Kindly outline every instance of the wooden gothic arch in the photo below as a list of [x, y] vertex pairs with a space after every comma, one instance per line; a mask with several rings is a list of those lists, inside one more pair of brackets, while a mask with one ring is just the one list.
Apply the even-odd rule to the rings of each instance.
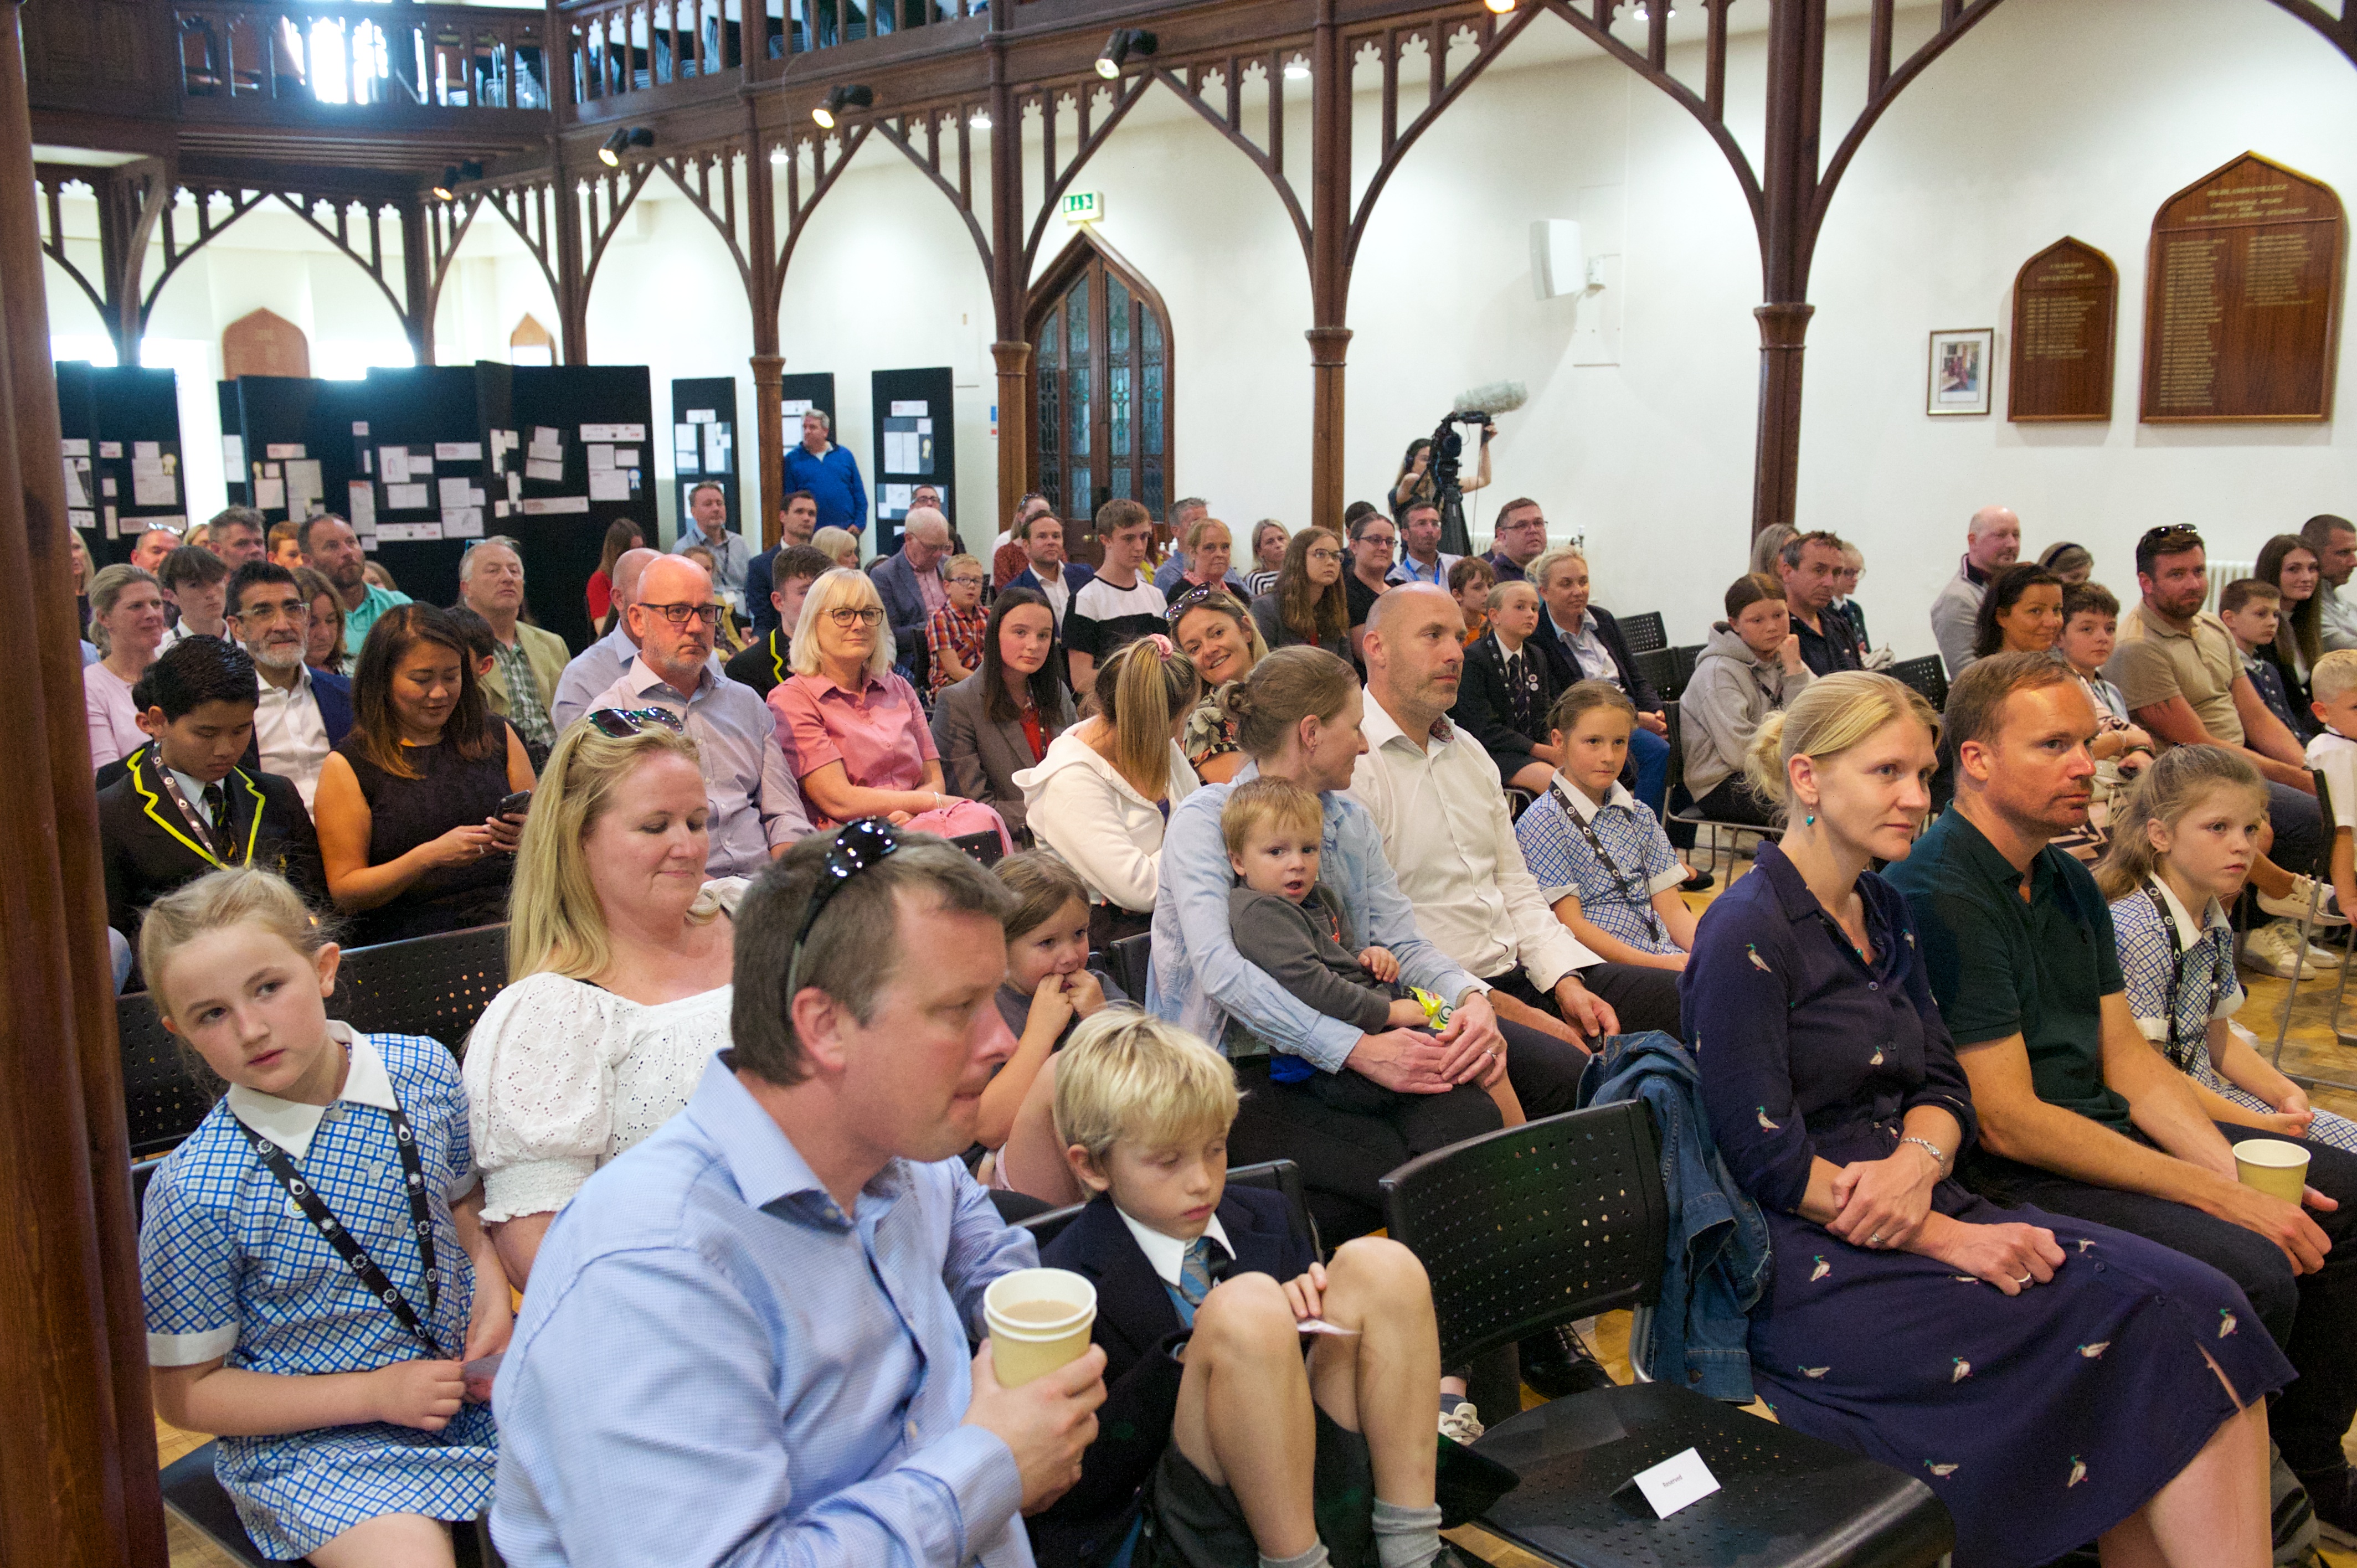
[[1074, 559], [1095, 562], [1093, 515], [1103, 502], [1116, 498], [1140, 500], [1159, 518], [1167, 512], [1175, 462], [1174, 345], [1169, 310], [1152, 283], [1091, 228], [1082, 228], [1029, 288], [1022, 322], [1029, 355], [1019, 489], [1040, 490], [1065, 521], [1068, 551]]

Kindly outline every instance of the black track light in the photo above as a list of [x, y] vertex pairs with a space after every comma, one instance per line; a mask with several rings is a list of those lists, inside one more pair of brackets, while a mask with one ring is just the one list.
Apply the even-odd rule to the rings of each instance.
[[465, 182], [479, 181], [483, 177], [485, 171], [484, 165], [479, 160], [462, 160], [457, 166], [458, 177]]
[[836, 126], [839, 114], [846, 109], [871, 107], [874, 102], [874, 90], [863, 84], [845, 84], [831, 89], [823, 102], [813, 108], [811, 116], [821, 128], [832, 129]]
[[431, 193], [436, 200], [447, 202], [455, 199], [455, 188], [460, 180], [460, 171], [457, 166], [448, 166], [431, 188]]
[[625, 153], [634, 148], [648, 148], [654, 145], [654, 133], [647, 127], [617, 128], [600, 146], [598, 153], [599, 159], [609, 167], [619, 167]]
[[1156, 53], [1158, 40], [1153, 32], [1137, 28], [1123, 28], [1114, 30], [1095, 62], [1095, 70], [1100, 77], [1109, 80], [1118, 79], [1125, 64], [1131, 57], [1149, 57]]

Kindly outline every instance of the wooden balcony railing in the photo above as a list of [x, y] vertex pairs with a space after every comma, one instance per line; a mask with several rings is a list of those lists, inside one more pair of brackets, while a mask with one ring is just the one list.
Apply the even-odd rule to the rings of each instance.
[[351, 104], [406, 103], [448, 109], [545, 110], [550, 107], [541, 12], [452, 5], [352, 4], [346, 0], [286, 0], [263, 5], [246, 0], [183, 0], [172, 7], [182, 95], [189, 99], [266, 103]]
[[724, 71], [766, 74], [764, 64], [819, 49], [985, 15], [990, 0], [573, 0], [561, 7], [576, 101], [585, 105]]

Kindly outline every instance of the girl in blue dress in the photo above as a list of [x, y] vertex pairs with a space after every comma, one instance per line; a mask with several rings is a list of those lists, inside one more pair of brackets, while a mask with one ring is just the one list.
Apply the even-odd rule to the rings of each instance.
[[1786, 834], [1704, 915], [1680, 985], [1713, 1134], [1729, 1169], [1766, 1216], [1774, 1251], [1770, 1280], [1749, 1319], [1753, 1379], [1782, 1423], [1923, 1477], [1954, 1516], [1957, 1568], [2031, 1568], [2096, 1540], [2106, 1567], [2261, 1568], [2270, 1558], [2266, 1399], [2293, 1374], [2237, 1287], [2211, 1267], [2125, 1232], [1979, 1199], [1950, 1176], [1976, 1126], [1966, 1080], [1932, 998], [1905, 899], [1868, 865], [1904, 857], [1928, 811], [1934, 716], [1921, 698], [1888, 676], [1848, 671], [1822, 679], [1760, 728], [1747, 763], [1753, 790], [1788, 813]]
[[454, 1561], [447, 1521], [477, 1518], [490, 1502], [496, 1459], [494, 1421], [462, 1365], [502, 1348], [511, 1326], [507, 1281], [480, 1226], [461, 1079], [447, 1049], [428, 1037], [357, 1035], [324, 1014], [339, 959], [290, 886], [271, 873], [242, 868], [215, 872], [157, 901], [142, 924], [140, 959], [166, 1023], [229, 1087], [224, 1097], [160, 1167], [146, 1194], [140, 1254], [156, 1405], [172, 1425], [221, 1436], [216, 1470], [249, 1535], [265, 1554], [321, 1564], [445, 1568]]
[[2109, 848], [2094, 876], [2111, 908], [2127, 1001], [2142, 1031], [2169, 1063], [2195, 1080], [2207, 1113], [2215, 1121], [2254, 1126], [2357, 1152], [2357, 1121], [2312, 1108], [2304, 1090], [2233, 1031], [2229, 1021], [2246, 998], [2236, 972], [2227, 908], [2242, 894], [2251, 865], [2262, 852], [2259, 835], [2269, 804], [2265, 780], [2245, 758], [2219, 746], [2178, 746], [2147, 766], [2115, 814]]

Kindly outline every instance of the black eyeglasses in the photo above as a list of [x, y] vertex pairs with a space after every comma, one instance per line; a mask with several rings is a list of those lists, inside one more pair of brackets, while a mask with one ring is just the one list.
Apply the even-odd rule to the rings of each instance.
[[855, 607], [839, 606], [829, 608], [826, 613], [836, 626], [846, 628], [856, 625], [873, 628], [882, 624], [886, 613], [878, 607]]
[[611, 738], [626, 738], [642, 733], [648, 723], [658, 724], [676, 733], [684, 733], [683, 720], [675, 713], [661, 706], [633, 709], [606, 708], [590, 712], [586, 717], [600, 733]]
[[640, 607], [661, 614], [673, 628], [684, 628], [692, 618], [707, 628], [716, 625], [722, 611], [717, 604], [660, 604], [641, 603]]
[[786, 996], [789, 1004], [796, 992], [800, 958], [813, 928], [833, 897], [854, 877], [895, 853], [901, 843], [890, 824], [881, 817], [867, 817], [846, 824], [837, 832], [828, 849], [790, 955]]

